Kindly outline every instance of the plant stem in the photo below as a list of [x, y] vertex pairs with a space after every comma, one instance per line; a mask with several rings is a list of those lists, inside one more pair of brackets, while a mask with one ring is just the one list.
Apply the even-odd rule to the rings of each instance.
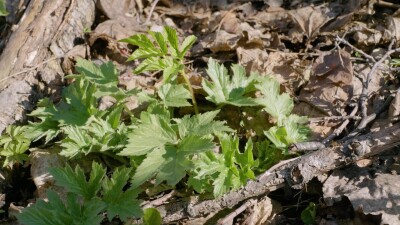
[[191, 84], [188, 77], [187, 76], [184, 71], [184, 69], [182, 69], [181, 72], [181, 74], [185, 81], [188, 87], [189, 91], [190, 92], [192, 97], [192, 101], [194, 109], [196, 115], [199, 114], [199, 113], [196, 100], [195, 97], [195, 95]]

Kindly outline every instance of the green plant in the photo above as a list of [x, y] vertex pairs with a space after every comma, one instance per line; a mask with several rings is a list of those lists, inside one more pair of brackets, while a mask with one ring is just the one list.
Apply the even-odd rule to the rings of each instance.
[[207, 72], [210, 77], [212, 82], [204, 79], [202, 83], [203, 88], [208, 95], [207, 100], [208, 100], [218, 105], [222, 105], [227, 104], [238, 106], [256, 106], [257, 104], [253, 99], [245, 95], [255, 91], [255, 87], [254, 86], [257, 82], [256, 78], [256, 74], [252, 74], [250, 77], [246, 77], [246, 73], [244, 67], [236, 64], [232, 65], [233, 76], [230, 78], [228, 74], [228, 71], [224, 65], [221, 65], [214, 60], [211, 57], [208, 63], [208, 67]]
[[222, 154], [217, 154], [211, 151], [206, 152], [199, 155], [198, 159], [195, 160], [196, 168], [194, 175], [190, 178], [189, 183], [191, 185], [200, 193], [212, 190], [215, 197], [218, 197], [231, 190], [234, 190], [247, 183], [247, 179], [255, 179], [255, 175], [252, 169], [257, 165], [253, 157], [253, 144], [250, 138], [247, 143], [243, 153], [240, 152], [239, 147], [239, 140], [237, 137], [233, 137], [226, 135], [220, 136], [220, 142]]
[[0, 149], [0, 155], [5, 157], [4, 164], [3, 162], [3, 167], [11, 167], [15, 164], [21, 164], [28, 159], [28, 155], [25, 153], [29, 148], [31, 140], [25, 136], [24, 132], [27, 128], [24, 126], [17, 126], [11, 125], [6, 128], [5, 132], [0, 138], [0, 146], [3, 146]]
[[24, 209], [22, 213], [17, 216], [20, 222], [27, 225], [35, 224], [52, 225], [57, 224], [61, 225], [82, 224], [86, 225], [91, 224], [96, 225], [101, 223], [105, 219], [103, 212], [105, 212], [109, 221], [118, 216], [122, 221], [126, 221], [129, 217], [133, 216], [140, 217], [143, 213], [140, 207], [140, 202], [136, 199], [138, 191], [132, 188], [124, 189], [129, 179], [130, 169], [126, 168], [116, 169], [110, 178], [106, 176], [106, 171], [99, 163], [93, 163], [90, 174], [89, 179], [87, 179], [82, 169], [78, 165], [74, 170], [69, 166], [62, 168], [55, 168], [50, 171], [54, 178], [57, 185], [66, 189], [66, 200], [62, 199], [57, 193], [51, 190], [48, 191], [48, 203], [40, 199], [33, 205]]
[[316, 213], [316, 204], [312, 202], [310, 202], [306, 209], [303, 210], [301, 214], [301, 220], [302, 220], [304, 224], [308, 225], [313, 224], [315, 223]]
[[178, 74], [180, 74], [184, 80], [191, 95], [193, 106], [197, 115], [198, 111], [196, 100], [192, 86], [185, 72], [185, 65], [184, 58], [188, 51], [196, 41], [198, 39], [193, 35], [187, 36], [180, 46], [176, 31], [170, 27], [165, 26], [163, 32], [157, 32], [149, 31], [149, 35], [154, 39], [154, 42], [149, 39], [146, 35], [140, 34], [121, 40], [122, 41], [138, 47], [138, 49], [134, 51], [128, 60], [144, 59], [138, 67], [133, 71], [137, 74], [148, 71], [162, 71], [163, 73], [164, 84], [168, 83], [176, 80]]
[[[66, 76], [74, 81], [63, 90], [62, 98], [57, 104], [46, 98], [40, 101], [30, 116], [32, 120], [27, 126], [10, 126], [0, 138], [0, 154], [6, 166], [24, 162], [29, 159], [27, 151], [32, 143], [36, 147], [47, 146], [55, 146], [60, 148], [59, 155], [76, 160], [101, 159], [105, 164], [94, 163], [88, 180], [80, 167], [55, 168], [51, 171], [58, 185], [66, 187], [67, 193], [66, 197], [58, 196], [55, 192], [49, 191], [49, 202], [38, 200], [36, 204], [28, 208], [18, 217], [22, 223], [32, 224], [43, 219], [43, 224], [63, 224], [63, 220], [70, 224], [80, 224], [80, 221], [91, 221], [86, 224], [97, 224], [104, 219], [105, 212], [109, 221], [116, 217], [126, 222], [129, 217], [140, 217], [144, 215], [143, 224], [161, 224], [158, 212], [150, 209], [142, 213], [137, 199], [138, 187], [144, 187], [148, 190], [155, 189], [164, 182], [172, 189], [177, 184], [187, 184], [199, 193], [213, 193], [216, 198], [229, 191], [237, 189], [279, 161], [288, 157], [286, 149], [290, 144], [305, 140], [309, 129], [304, 125], [306, 118], [292, 114], [294, 103], [290, 95], [280, 92], [280, 84], [275, 79], [255, 74], [247, 75], [244, 68], [239, 65], [232, 65], [232, 77], [226, 67], [213, 59], [209, 61], [207, 70], [210, 80], [204, 79], [201, 83], [206, 95], [208, 111], [199, 114], [192, 88], [185, 74], [185, 55], [196, 39], [193, 35], [185, 39], [179, 48], [176, 32], [167, 26], [162, 33], [149, 32], [153, 40], [144, 35], [135, 35], [123, 41], [140, 47], [132, 54], [131, 59], [142, 59], [141, 64], [135, 69], [136, 73], [159, 70], [163, 72], [164, 83], [152, 95], [135, 89], [128, 91], [118, 86], [118, 71], [111, 62], [98, 65], [84, 59], [77, 59], [76, 71], [80, 74]], [[246, 138], [242, 130], [234, 129], [232, 125], [224, 121], [224, 111], [226, 107], [235, 108], [240, 113], [248, 108], [255, 111], [264, 110], [269, 116], [264, 120], [257, 121], [264, 126], [264, 133], [255, 138]], [[133, 96], [137, 97], [144, 108], [140, 112], [132, 113], [125, 105], [127, 99]], [[190, 106], [190, 98], [195, 108], [195, 114], [182, 113], [176, 108]], [[105, 109], [100, 108], [99, 101], [104, 98], [113, 98], [113, 103]], [[178, 74], [184, 78], [185, 84], [179, 83]], [[112, 172], [111, 176], [104, 175], [107, 168]]]

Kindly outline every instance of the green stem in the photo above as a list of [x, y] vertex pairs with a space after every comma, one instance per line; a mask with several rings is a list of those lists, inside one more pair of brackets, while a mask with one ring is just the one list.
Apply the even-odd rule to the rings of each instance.
[[194, 109], [196, 115], [199, 114], [199, 113], [196, 100], [195, 97], [193, 89], [188, 77], [186, 75], [184, 71], [184, 69], [182, 69], [181, 72], [181, 74], [185, 81], [188, 87], [189, 91], [190, 92], [192, 97], [192, 101]]

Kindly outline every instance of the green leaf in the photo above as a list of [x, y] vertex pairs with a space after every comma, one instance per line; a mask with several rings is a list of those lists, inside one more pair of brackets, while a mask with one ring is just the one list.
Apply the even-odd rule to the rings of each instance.
[[278, 148], [284, 148], [288, 147], [288, 142], [287, 144], [286, 138], [287, 134], [285, 128], [283, 127], [273, 126], [275, 127], [271, 127], [268, 131], [265, 131], [264, 133], [271, 142]]
[[144, 210], [143, 220], [144, 224], [145, 225], [161, 225], [162, 223], [162, 218], [160, 214], [157, 209], [153, 208], [148, 208]]
[[124, 42], [132, 45], [137, 46], [141, 48], [147, 48], [147, 49], [155, 47], [151, 41], [146, 35], [142, 34], [137, 34], [125, 39], [120, 40], [120, 42]]
[[211, 150], [215, 147], [214, 143], [212, 142], [213, 138], [211, 137], [207, 137], [195, 135], [189, 135], [185, 137], [184, 137], [177, 146], [178, 147], [178, 151], [184, 154], [189, 154], [205, 152]]
[[259, 98], [256, 100], [259, 104], [264, 106], [264, 110], [272, 116], [278, 120], [278, 125], [282, 124], [284, 118], [290, 114], [294, 106], [294, 103], [291, 97], [287, 93], [279, 94], [279, 87], [280, 85], [278, 81], [272, 78], [265, 78], [261, 84], [257, 84], [256, 87], [263, 94], [263, 98]]
[[130, 173], [131, 169], [124, 168], [122, 169], [117, 169], [113, 174], [111, 178], [105, 178], [102, 185], [103, 189], [103, 201], [107, 204], [107, 208], [106, 206], [108, 220], [111, 221], [117, 214], [122, 221], [126, 221], [128, 217], [134, 216], [139, 217], [142, 215], [142, 211], [140, 207], [140, 203], [137, 199], [138, 192], [136, 189], [130, 188], [124, 191], [124, 187], [126, 186], [128, 181], [130, 177]]
[[180, 63], [175, 61], [176, 60], [171, 60], [173, 61], [170, 61], [168, 66], [163, 69], [163, 83], [167, 83], [171, 80], [182, 70], [183, 70], [184, 66]]
[[168, 83], [161, 86], [158, 92], [158, 94], [161, 99], [163, 104], [167, 107], [178, 107], [191, 106], [191, 105], [188, 101], [188, 99], [191, 99], [191, 95], [189, 91], [187, 90], [183, 84], [175, 85], [173, 85]]
[[315, 223], [316, 213], [316, 207], [315, 203], [311, 202], [310, 202], [308, 207], [302, 211], [301, 216], [301, 220], [302, 220], [304, 224], [309, 225], [309, 224], [313, 224]]
[[228, 104], [241, 107], [242, 106], [254, 106], [258, 104], [251, 98], [244, 96], [254, 90], [254, 84], [256, 81], [254, 77], [252, 76], [248, 78], [245, 76], [245, 72], [244, 68], [238, 65], [235, 65], [231, 68], [234, 72], [232, 79], [229, 77], [228, 72], [224, 65], [217, 63], [214, 59], [210, 58], [208, 65], [207, 74], [211, 77], [212, 82], [203, 79], [202, 84], [204, 90], [208, 95], [206, 99], [218, 105]]
[[161, 56], [165, 53], [163, 53], [154, 48], [149, 48], [143, 49], [145, 48], [140, 48], [133, 52], [129, 58], [129, 60], [144, 59], [152, 57]]
[[252, 155], [253, 147], [252, 142], [249, 140], [246, 145], [244, 153], [240, 153], [239, 146], [239, 139], [236, 137], [231, 137], [227, 135], [220, 136], [220, 143], [222, 151], [222, 154], [214, 153], [210, 151], [205, 154], [200, 154], [198, 158], [195, 162], [196, 171], [192, 183], [197, 186], [195, 187], [200, 190], [203, 188], [194, 180], [203, 180], [203, 182], [209, 180], [213, 181], [213, 193], [215, 197], [219, 197], [229, 191], [234, 190], [247, 183], [247, 179], [255, 179], [255, 176], [252, 170], [256, 164]]
[[70, 192], [80, 195], [87, 200], [94, 198], [97, 194], [101, 187], [101, 182], [105, 175], [106, 170], [98, 163], [93, 162], [89, 180], [87, 180], [85, 175], [82, 169], [78, 166], [76, 166], [74, 171], [69, 165], [63, 168], [52, 168], [49, 172], [53, 175], [57, 185], [66, 188]]
[[155, 32], [149, 31], [149, 33], [155, 40], [163, 53], [166, 54], [168, 53], [168, 49], [167, 44], [162, 34], [163, 33], [157, 32]]
[[4, 134], [0, 136], [0, 151], [0, 155], [5, 157], [4, 164], [3, 162], [3, 167], [13, 167], [14, 164], [23, 164], [24, 161], [28, 160], [28, 154], [24, 153], [29, 149], [31, 141], [25, 137], [26, 126], [21, 126], [9, 125], [6, 129]]
[[292, 143], [302, 142], [306, 141], [310, 132], [309, 128], [303, 125], [304, 124], [308, 122], [307, 117], [301, 117], [297, 115], [293, 114], [292, 113], [284, 122], [284, 126], [286, 131], [286, 135], [285, 139], [288, 144], [294, 144]]
[[180, 49], [180, 53], [179, 57], [181, 58], [185, 58], [184, 57], [189, 49], [191, 48], [196, 41], [197, 39], [197, 37], [193, 35], [189, 35], [191, 36], [186, 37], [184, 41], [183, 41]]
[[280, 161], [286, 159], [291, 156], [283, 153], [281, 149], [279, 149], [275, 146], [269, 141], [268, 140], [264, 140], [264, 141], [255, 143], [255, 151], [257, 156], [257, 160], [258, 161], [254, 162], [258, 164], [256, 168], [255, 168], [258, 173], [261, 173], [268, 169]]
[[0, 0], [0, 16], [7, 16], [8, 14], [7, 10], [6, 9], [6, 4], [5, 0]]
[[164, 29], [163, 33], [164, 37], [168, 40], [168, 44], [169, 44], [172, 56], [177, 57], [179, 57], [180, 54], [178, 44], [178, 37], [176, 31], [172, 28], [168, 26], [165, 26]]
[[164, 161], [159, 170], [156, 177], [157, 185], [165, 180], [168, 184], [172, 186], [178, 183], [186, 174], [186, 170], [193, 168], [191, 162], [187, 157], [186, 158], [187, 154], [178, 151], [180, 150], [172, 146], [166, 146], [166, 153], [163, 155]]
[[65, 205], [59, 196], [53, 190], [48, 190], [48, 202], [41, 200], [39, 200], [31, 206], [26, 208], [19, 214], [17, 216], [19, 222], [26, 225], [35, 225], [39, 224], [44, 225], [60, 225], [75, 224], [96, 225], [100, 225], [103, 218], [100, 213], [105, 207], [104, 203], [97, 199], [93, 199], [89, 201], [85, 201], [83, 206], [79, 201], [76, 195], [69, 193]]
[[194, 134], [200, 136], [212, 134], [218, 135], [227, 132], [233, 132], [232, 129], [225, 125], [225, 122], [219, 121], [214, 120], [220, 111], [216, 110], [217, 111], [210, 111], [205, 113], [192, 116], [187, 115], [180, 119], [174, 119], [178, 125], [179, 135], [182, 138], [190, 134]]
[[110, 84], [117, 85], [118, 83], [118, 77], [119, 73], [114, 65], [111, 61], [103, 64], [100, 67], [93, 63], [93, 62], [80, 58], [75, 59], [77, 60], [76, 67], [75, 67], [78, 72], [85, 76], [85, 79], [87, 79], [99, 85], [106, 85]]
[[131, 184], [133, 188], [137, 187], [145, 182], [150, 179], [158, 172], [165, 161], [164, 157], [163, 156], [166, 152], [165, 148], [164, 147], [160, 147], [147, 154], [146, 158], [143, 161], [138, 167], [132, 179], [132, 184]]
[[175, 132], [171, 127], [169, 123], [159, 116], [155, 115], [149, 115], [149, 120], [144, 123], [140, 124], [132, 133], [128, 134], [129, 139], [126, 148], [118, 154], [124, 156], [143, 155], [156, 148], [163, 146], [168, 143], [176, 143], [177, 139]]

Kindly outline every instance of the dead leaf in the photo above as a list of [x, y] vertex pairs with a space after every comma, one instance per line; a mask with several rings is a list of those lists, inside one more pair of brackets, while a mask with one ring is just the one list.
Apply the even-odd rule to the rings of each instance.
[[[132, 15], [135, 11], [135, 1], [133, 0], [121, 0], [117, 1], [109, 0], [98, 0], [96, 3], [97, 8], [104, 13], [107, 17], [111, 19], [115, 19], [119, 17], [124, 16], [127, 14], [131, 14]], [[133, 17], [129, 18], [132, 19], [132, 18]]]
[[229, 11], [224, 14], [224, 15], [221, 22], [222, 22], [222, 28], [229, 33], [233, 33], [234, 34], [238, 32], [240, 24], [238, 19], [236, 18], [236, 14], [230, 11]]
[[314, 6], [307, 6], [309, 7], [305, 7], [298, 9], [289, 11], [289, 16], [290, 14], [294, 21], [298, 26], [299, 28], [308, 38], [311, 38], [318, 34], [320, 28], [330, 20], [334, 17], [328, 8], [324, 6], [312, 7]]
[[254, 205], [251, 210], [250, 215], [247, 215], [245, 221], [241, 224], [246, 225], [258, 225], [269, 224], [270, 221], [274, 220], [277, 214], [281, 212], [282, 211], [282, 207], [280, 203], [270, 199], [270, 198], [266, 197], [256, 202], [258, 203]]
[[97, 34], [98, 35], [106, 35], [113, 39], [118, 40], [123, 39], [138, 33], [145, 33], [147, 30], [147, 28], [142, 26], [137, 23], [135, 23], [131, 20], [108, 20], [104, 22], [99, 24], [96, 28], [93, 33]]
[[353, 80], [353, 70], [349, 53], [341, 49], [340, 54], [337, 52], [330, 53], [330, 52], [323, 53], [318, 57], [313, 66], [314, 73], [306, 87], [300, 93], [299, 99], [308, 103], [321, 110], [329, 115], [341, 115], [345, 114], [344, 107], [350, 101], [353, 96], [353, 88], [352, 84]]
[[254, 72], [265, 73], [266, 66], [267, 64], [266, 63], [268, 59], [268, 53], [265, 51], [258, 48], [254, 48], [248, 49], [242, 47], [238, 47], [236, 50], [238, 56], [239, 62], [239, 64], [245, 67], [248, 74], [250, 74], [250, 72]]
[[396, 39], [398, 43], [400, 40], [400, 18], [398, 17], [387, 16], [389, 17], [387, 19], [388, 29], [392, 37]]
[[240, 38], [239, 36], [235, 34], [231, 34], [223, 30], [220, 30], [215, 33], [209, 35], [202, 41], [206, 42], [205, 47], [209, 48], [213, 53], [219, 52], [230, 51], [236, 48], [238, 42]]
[[365, 213], [365, 214], [382, 215], [382, 219], [381, 224], [400, 224], [400, 219], [398, 215], [400, 215], [400, 176], [398, 175], [377, 173], [373, 176], [369, 173], [368, 169], [352, 167], [344, 170], [335, 170], [333, 173], [323, 185], [323, 189], [324, 197], [328, 202], [335, 199], [339, 199], [343, 196], [347, 196], [351, 202], [355, 210]]

